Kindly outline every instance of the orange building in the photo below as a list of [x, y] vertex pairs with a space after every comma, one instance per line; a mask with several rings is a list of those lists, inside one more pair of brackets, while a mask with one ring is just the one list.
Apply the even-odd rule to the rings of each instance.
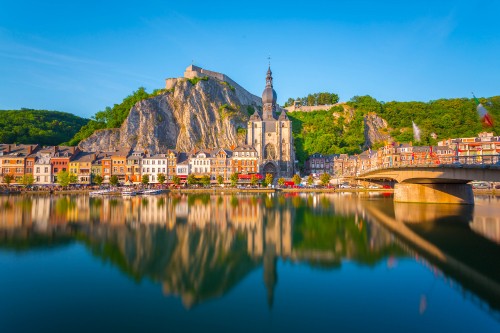
[[69, 162], [79, 151], [78, 147], [62, 146], [54, 146], [54, 153], [50, 160], [50, 163], [52, 167], [52, 173], [54, 177], [54, 182], [57, 182], [57, 174], [62, 171], [69, 171]]
[[125, 182], [132, 183], [140, 183], [142, 175], [141, 172], [142, 159], [144, 155], [144, 151], [140, 150], [134, 150], [126, 159], [126, 164], [127, 162], [126, 169]]
[[[1, 167], [0, 174], [3, 182], [4, 175], [10, 175], [14, 177], [12, 183], [20, 183], [21, 179], [24, 175], [26, 170], [27, 158], [31, 154], [37, 149], [38, 145], [23, 145], [9, 144], [7, 145], [2, 145], [0, 153]], [[33, 174], [34, 157], [33, 159], [29, 159], [30, 163], [28, 168], [30, 171], [29, 173]]]
[[248, 145], [244, 145], [242, 146], [238, 146], [233, 152], [232, 156], [231, 171], [230, 173], [238, 172], [241, 175], [248, 175], [249, 178], [253, 174], [257, 174], [259, 173], [257, 152], [252, 146]]

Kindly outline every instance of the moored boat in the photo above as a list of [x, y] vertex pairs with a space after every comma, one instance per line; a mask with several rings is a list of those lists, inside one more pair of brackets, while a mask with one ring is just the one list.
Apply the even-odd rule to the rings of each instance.
[[151, 189], [147, 190], [144, 190], [142, 194], [145, 195], [156, 195], [162, 193], [162, 190], [158, 189]]

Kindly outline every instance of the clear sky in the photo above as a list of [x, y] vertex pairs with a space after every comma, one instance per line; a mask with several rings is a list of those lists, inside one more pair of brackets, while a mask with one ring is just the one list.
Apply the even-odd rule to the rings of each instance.
[[116, 103], [142, 85], [149, 91], [164, 87], [164, 78], [182, 76], [184, 69], [193, 61], [195, 65], [226, 74], [254, 94], [260, 95], [265, 85], [265, 76], [269, 55], [279, 104], [283, 104], [288, 97], [297, 97], [320, 91], [336, 92], [343, 102], [356, 95], [368, 94], [382, 101], [427, 101], [440, 98], [471, 97], [471, 90], [479, 96], [489, 97], [500, 94], [500, 0], [454, 1], [384, 1], [367, 0], [325, 1], [238, 1], [150, 0], [138, 1], [90, 0], [80, 1], [0, 0], [0, 109], [18, 109], [22, 107], [65, 111], [87, 117]]

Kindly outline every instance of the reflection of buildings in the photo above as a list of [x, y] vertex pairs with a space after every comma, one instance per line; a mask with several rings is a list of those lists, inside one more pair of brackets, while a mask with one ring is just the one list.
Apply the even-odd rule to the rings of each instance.
[[[483, 198], [479, 197], [475, 199], [474, 214], [473, 219], [469, 225], [471, 229], [475, 232], [488, 239], [500, 245], [500, 197], [491, 197]], [[490, 201], [494, 201], [495, 205], [486, 205], [485, 203]]]
[[[138, 280], [144, 277], [161, 282], [165, 293], [180, 295], [187, 308], [208, 299], [222, 295], [239, 282], [256, 267], [262, 265], [264, 283], [267, 289], [268, 304], [273, 304], [274, 292], [278, 277], [277, 268], [278, 256], [294, 261], [321, 262], [337, 262], [347, 256], [355, 257], [359, 251], [355, 249], [356, 243], [349, 238], [349, 230], [339, 233], [340, 237], [347, 237], [348, 241], [332, 239], [337, 249], [315, 247], [314, 239], [307, 247], [294, 247], [294, 225], [301, 222], [296, 220], [296, 207], [305, 206], [319, 215], [326, 213], [350, 216], [346, 223], [359, 223], [361, 231], [363, 217], [362, 209], [359, 199], [335, 196], [319, 195], [289, 199], [274, 195], [253, 196], [249, 195], [190, 195], [173, 194], [165, 196], [123, 198], [109, 197], [95, 198], [82, 195], [32, 196], [27, 201], [21, 197], [0, 197], [0, 223], [9, 223], [14, 228], [24, 228], [43, 235], [78, 235], [96, 256], [111, 262], [125, 273]], [[391, 239], [373, 233], [380, 241], [373, 242], [382, 248]], [[13, 207], [6, 212], [5, 206]], [[357, 232], [359, 227], [352, 227]]]

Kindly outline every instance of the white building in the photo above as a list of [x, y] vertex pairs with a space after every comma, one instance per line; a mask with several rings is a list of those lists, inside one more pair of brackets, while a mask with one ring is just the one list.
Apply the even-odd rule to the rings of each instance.
[[188, 155], [185, 153], [179, 152], [181, 153], [178, 153], [177, 161], [176, 165], [175, 170], [176, 175], [181, 179], [181, 182], [186, 182], [187, 178], [190, 173], [190, 167]]
[[162, 173], [165, 177], [165, 182], [167, 178], [167, 154], [157, 154], [155, 155], [147, 155], [143, 158], [142, 163], [142, 176], [148, 175], [149, 179], [149, 183], [158, 183], [158, 175]]
[[36, 153], [36, 156], [33, 173], [35, 184], [53, 184], [52, 169], [50, 162], [50, 160], [53, 155], [54, 151], [53, 147], [44, 147]]
[[206, 151], [199, 151], [191, 156], [189, 160], [190, 170], [190, 172], [196, 175], [209, 175], [211, 171], [211, 156], [210, 152]]

